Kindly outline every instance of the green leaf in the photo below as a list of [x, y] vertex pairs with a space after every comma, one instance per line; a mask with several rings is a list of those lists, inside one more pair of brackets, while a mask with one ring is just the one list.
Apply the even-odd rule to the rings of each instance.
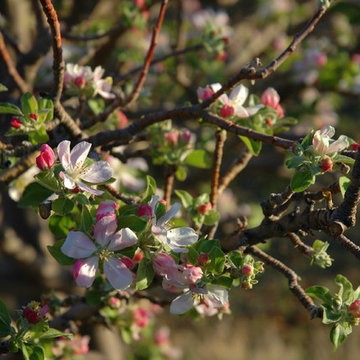
[[36, 207], [53, 193], [52, 191], [46, 188], [45, 188], [38, 183], [37, 182], [33, 182], [26, 187], [23, 193], [21, 198], [17, 204], [21, 207]]
[[301, 144], [303, 148], [303, 149], [307, 149], [308, 147], [312, 145], [313, 133], [314, 132], [310, 132], [310, 133], [306, 135], [304, 139], [302, 140]]
[[64, 265], [65, 266], [69, 265], [73, 265], [75, 261], [75, 259], [67, 256], [61, 250], [61, 248], [65, 241], [65, 239], [61, 240], [57, 240], [53, 246], [47, 246], [48, 249], [50, 253], [60, 265]]
[[0, 103], [0, 115], [1, 113], [6, 114], [10, 114], [14, 115], [23, 116], [24, 115], [20, 109], [15, 105], [8, 103]]
[[289, 168], [296, 168], [302, 165], [306, 159], [304, 157], [300, 156], [293, 156], [292, 158], [286, 161], [286, 166]]
[[230, 289], [232, 287], [233, 283], [233, 279], [228, 275], [222, 275], [224, 276], [220, 276], [213, 280], [211, 284], [213, 285], [217, 285], [225, 287]]
[[175, 174], [177, 180], [181, 181], [185, 181], [187, 177], [187, 168], [183, 166], [179, 166], [176, 171]]
[[244, 136], [239, 136], [239, 137], [245, 144], [249, 150], [254, 156], [258, 156], [259, 155], [262, 148], [262, 142], [255, 140], [249, 138]]
[[303, 171], [296, 171], [293, 176], [290, 183], [291, 189], [295, 192], [299, 192], [303, 191], [309, 187], [310, 185], [315, 183], [315, 177], [311, 172], [309, 169], [307, 169]]
[[187, 254], [186, 253], [187, 259], [190, 263], [191, 264], [196, 265], [198, 261], [199, 255], [200, 255], [198, 251], [192, 246], [191, 246], [187, 249], [189, 250]]
[[332, 309], [327, 307], [323, 306], [324, 311], [323, 312], [323, 317], [322, 322], [325, 324], [332, 324], [339, 321], [341, 319], [342, 315], [341, 313], [332, 311]]
[[242, 266], [243, 262], [243, 257], [240, 252], [236, 251], [231, 251], [227, 256], [230, 261], [236, 268], [240, 268]]
[[85, 295], [86, 300], [88, 304], [95, 306], [97, 306], [101, 304], [103, 296], [104, 295], [102, 291], [96, 290], [88, 290]]
[[3, 92], [8, 91], [8, 88], [4, 85], [1, 83], [0, 84], [0, 92]]
[[94, 224], [94, 220], [93, 217], [85, 204], [82, 207], [82, 212], [81, 217], [82, 215], [81, 222], [81, 230], [84, 232], [88, 232], [88, 231], [92, 226]]
[[183, 190], [175, 190], [175, 193], [180, 199], [183, 207], [187, 209], [188, 208], [193, 204], [193, 198], [187, 191]]
[[146, 227], [148, 222], [148, 219], [142, 218], [135, 215], [129, 215], [127, 216], [123, 216], [119, 218], [118, 219], [118, 226], [121, 228], [129, 228], [135, 232], [139, 232], [143, 231]]
[[209, 153], [207, 151], [203, 150], [194, 150], [187, 156], [184, 162], [184, 164], [196, 167], [203, 168], [210, 168], [212, 163], [211, 157]]
[[4, 302], [0, 299], [0, 338], [8, 336], [11, 332], [11, 319], [7, 308]]
[[157, 186], [156, 182], [154, 178], [148, 175], [146, 177], [146, 189], [142, 203], [146, 203], [150, 201], [151, 197], [155, 194]]
[[340, 274], [336, 276], [335, 281], [338, 285], [340, 288], [338, 294], [344, 304], [349, 305], [353, 302], [353, 300], [354, 292], [353, 287], [349, 280], [345, 277]]
[[210, 264], [209, 265], [209, 270], [216, 274], [219, 274], [223, 272], [225, 264], [225, 255], [221, 249], [217, 247], [214, 247], [209, 253]]
[[52, 191], [53, 192], [57, 192], [58, 190], [58, 183], [57, 181], [51, 172], [42, 172], [34, 176], [35, 180], [41, 185], [46, 188]]
[[158, 202], [155, 207], [155, 213], [156, 219], [159, 219], [166, 214], [166, 207], [164, 203], [160, 202]]
[[205, 215], [204, 220], [204, 224], [208, 226], [214, 225], [215, 223], [219, 221], [220, 217], [220, 213], [214, 210], [211, 210]]
[[72, 337], [72, 334], [62, 332], [58, 330], [53, 328], [49, 328], [47, 331], [40, 336], [40, 339], [50, 339], [60, 337], [65, 337], [69, 339]]
[[154, 277], [154, 272], [152, 264], [147, 258], [143, 258], [140, 262], [138, 267], [136, 283], [136, 290], [143, 290], [149, 287]]
[[317, 299], [322, 301], [324, 304], [328, 304], [330, 305], [332, 301], [332, 297], [328, 288], [320, 286], [313, 286], [308, 288], [307, 288], [305, 292], [310, 296]]
[[342, 196], [344, 197], [346, 191], [351, 182], [351, 181], [348, 177], [344, 176], [341, 176], [338, 181], [339, 181], [339, 185]]
[[334, 346], [334, 350], [336, 350], [346, 339], [349, 334], [351, 334], [352, 330], [352, 326], [345, 322], [343, 323], [338, 323], [333, 326], [330, 332], [330, 339], [332, 343]]
[[43, 98], [41, 98], [38, 103], [39, 107], [39, 111], [38, 115], [40, 119], [41, 122], [47, 122], [51, 121], [54, 117], [54, 108], [53, 103], [51, 99]]
[[49, 138], [45, 126], [39, 126], [36, 130], [32, 130], [28, 132], [29, 139], [30, 141], [33, 145], [42, 144], [48, 142]]
[[21, 101], [22, 109], [25, 115], [32, 114], [30, 113], [37, 114], [38, 110], [38, 104], [36, 98], [30, 93], [28, 92], [23, 95], [22, 94]]
[[74, 202], [67, 198], [58, 198], [52, 202], [52, 209], [56, 214], [61, 215], [65, 215], [71, 212], [74, 207]]
[[352, 158], [344, 155], [338, 154], [332, 158], [332, 159], [334, 163], [339, 162], [340, 162], [351, 165], [354, 164], [355, 160], [355, 159]]
[[61, 216], [54, 214], [49, 218], [49, 227], [50, 229], [56, 237], [66, 237], [72, 227], [73, 228], [76, 224], [76, 222], [69, 216]]
[[102, 112], [105, 108], [105, 101], [101, 98], [97, 98], [93, 99], [89, 99], [88, 101], [88, 104], [90, 108], [93, 112], [96, 116], [97, 115]]

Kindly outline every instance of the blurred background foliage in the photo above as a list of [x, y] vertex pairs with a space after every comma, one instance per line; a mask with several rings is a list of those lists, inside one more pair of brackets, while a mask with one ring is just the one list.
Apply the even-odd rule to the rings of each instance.
[[[266, 65], [289, 44], [291, 38], [308, 20], [316, 10], [318, 1], [268, 0], [171, 0], [161, 34], [155, 57], [200, 44], [198, 48], [178, 57], [170, 57], [152, 67], [144, 90], [138, 102], [125, 113], [130, 122], [143, 113], [158, 109], [169, 109], [197, 100], [196, 89], [215, 82], [224, 82], [257, 56]], [[222, 321], [212, 318], [192, 322], [189, 318], [169, 316], [166, 309], [158, 321], [171, 327], [173, 343], [183, 351], [182, 359], [287, 359], [292, 360], [353, 359], [360, 353], [359, 328], [337, 352], [333, 354], [328, 337], [329, 329], [316, 320], [310, 321], [308, 314], [288, 290], [287, 281], [279, 274], [267, 268], [259, 283], [252, 291], [237, 290], [231, 293], [231, 315], [225, 315]], [[286, 138], [296, 139], [305, 135], [310, 129], [329, 124], [336, 127], [337, 133], [360, 139], [359, 117], [360, 109], [360, 4], [358, 0], [337, 1], [313, 32], [278, 71], [265, 80], [244, 84], [258, 97], [269, 85], [278, 91], [286, 116], [298, 119], [297, 124], [280, 135]], [[158, 13], [160, 1], [147, 1], [147, 12], [134, 12], [128, 1], [114, 0], [53, 0], [61, 21], [64, 38], [64, 54], [66, 61], [94, 67], [100, 65], [127, 91], [134, 84], [123, 75], [141, 64], [149, 42], [152, 27]], [[2, 254], [0, 258], [0, 296], [14, 309], [52, 288], [58, 293], [77, 292], [69, 273], [64, 274], [47, 255], [45, 247], [52, 242], [46, 223], [38, 219], [33, 210], [19, 209], [4, 191], [2, 197], [1, 225]], [[218, 204], [222, 218], [217, 237], [221, 238], [235, 229], [238, 215], [248, 216], [251, 227], [263, 219], [259, 203], [272, 192], [282, 192], [293, 174], [283, 166], [287, 152], [265, 145], [260, 155], [251, 159], [248, 166], [224, 193]], [[345, 274], [355, 285], [360, 283], [359, 264], [330, 239], [329, 255], [335, 260], [331, 268], [322, 269], [309, 265], [309, 261], [301, 256], [289, 241], [274, 239], [264, 246], [275, 256], [295, 269], [302, 278], [304, 288], [320, 283], [335, 291], [333, 279], [337, 273]], [[16, 38], [22, 51], [30, 51], [34, 45], [36, 21], [31, 0], [1, 0], [0, 5], [0, 25]], [[36, 94], [45, 90], [51, 85], [51, 54], [47, 54], [24, 75], [29, 82], [34, 82]], [[184, 189], [195, 195], [209, 190], [210, 169], [191, 169], [186, 180], [175, 184], [175, 188]], [[198, 146], [214, 151], [214, 129], [189, 121], [185, 124], [173, 124], [181, 128], [186, 127], [196, 134]], [[229, 165], [243, 146], [235, 136], [229, 135], [225, 148], [225, 166]], [[90, 41], [73, 41], [69, 35], [95, 35], [109, 30], [119, 27], [109, 38]], [[149, 359], [149, 353], [142, 348], [140, 339], [136, 352], [124, 349], [125, 359]], [[149, 173], [158, 179], [161, 187], [162, 168], [152, 164], [149, 156], [145, 155]], [[314, 190], [332, 182], [337, 175], [333, 173], [321, 176]], [[357, 243], [358, 229], [354, 228], [349, 236]], [[323, 235], [315, 233], [309, 244]], [[10, 95], [13, 100], [19, 95], [15, 89]], [[2, 120], [1, 129], [5, 129], [9, 124]], [[9, 94], [1, 93], [2, 102]], [[5, 75], [0, 65], [0, 78]], [[101, 100], [93, 106], [103, 106]]]

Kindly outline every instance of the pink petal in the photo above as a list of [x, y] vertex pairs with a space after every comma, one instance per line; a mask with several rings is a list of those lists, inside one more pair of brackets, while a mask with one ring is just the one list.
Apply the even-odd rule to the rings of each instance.
[[92, 285], [96, 275], [96, 273], [98, 269], [98, 256], [95, 256], [83, 261], [83, 262], [77, 270], [77, 276], [75, 280], [78, 286], [87, 288], [91, 286]]
[[57, 151], [59, 160], [61, 163], [64, 169], [65, 170], [66, 170], [70, 169], [71, 165], [70, 164], [70, 141], [66, 140], [60, 142], [57, 147]]
[[98, 196], [103, 194], [104, 192], [105, 191], [98, 190], [91, 187], [80, 181], [77, 181], [77, 184], [81, 190], [88, 192], [91, 194]]
[[109, 258], [108, 261], [104, 261], [104, 271], [106, 276], [110, 283], [115, 289], [119, 290], [123, 290], [129, 287], [132, 283], [135, 277], [135, 274], [129, 270], [123, 262], [117, 259]]
[[123, 249], [131, 246], [135, 244], [136, 243], [138, 239], [136, 235], [133, 231], [128, 228], [124, 228], [119, 231], [112, 236], [111, 237], [111, 241], [109, 247], [108, 247], [110, 251], [115, 251]]
[[68, 234], [63, 246], [62, 244], [61, 250], [64, 254], [70, 257], [77, 259], [85, 258], [93, 254], [97, 250], [94, 244], [88, 237], [88, 236], [81, 232], [77, 231], [72, 231]]
[[102, 246], [103, 247], [107, 245], [110, 241], [110, 236], [113, 235], [116, 230], [117, 226], [117, 219], [115, 214], [110, 215], [102, 217], [96, 224], [94, 228], [94, 235], [96, 242]]
[[73, 167], [81, 168], [83, 164], [87, 157], [91, 147], [91, 144], [87, 142], [83, 141], [82, 141], [74, 147], [71, 151], [70, 156], [70, 160]]

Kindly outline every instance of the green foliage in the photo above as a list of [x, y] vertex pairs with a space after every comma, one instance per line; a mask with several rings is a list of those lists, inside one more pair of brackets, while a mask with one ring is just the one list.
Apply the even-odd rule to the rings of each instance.
[[149, 287], [154, 277], [154, 272], [152, 264], [152, 262], [147, 259], [145, 257], [140, 261], [137, 272], [136, 285], [136, 290], [143, 290]]

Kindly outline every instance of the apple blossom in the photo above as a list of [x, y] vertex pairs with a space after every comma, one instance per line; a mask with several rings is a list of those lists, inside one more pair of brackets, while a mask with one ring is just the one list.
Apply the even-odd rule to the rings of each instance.
[[205, 303], [208, 307], [213, 308], [220, 308], [225, 306], [228, 302], [228, 291], [224, 288], [217, 286], [213, 285], [209, 285], [203, 288], [199, 288], [195, 286], [191, 286], [185, 293], [175, 298], [172, 302], [170, 306], [170, 312], [173, 314], [181, 314], [185, 313], [198, 304]]
[[128, 228], [124, 228], [116, 232], [117, 224], [116, 217], [110, 216], [105, 216], [98, 221], [94, 227], [94, 234], [95, 244], [85, 233], [78, 231], [70, 231], [65, 241], [60, 250], [66, 255], [79, 260], [74, 265], [74, 276], [77, 284], [82, 287], [90, 287], [94, 280], [99, 267], [99, 261], [103, 262], [103, 266], [104, 272], [111, 285], [116, 289], [121, 290], [128, 288], [133, 281], [135, 275], [131, 272], [121, 259], [119, 254], [114, 253], [137, 243], [137, 236]]
[[115, 210], [117, 210], [119, 209], [119, 205], [113, 201], [111, 200], [107, 200], [102, 202], [98, 205], [98, 206], [96, 210], [96, 221], [99, 221], [102, 217], [107, 216], [111, 216], [114, 214], [115, 216]]
[[72, 190], [77, 186], [82, 190], [95, 195], [100, 195], [104, 192], [90, 187], [85, 183], [83, 181], [95, 184], [98, 183], [102, 183], [110, 179], [113, 173], [109, 164], [105, 161], [98, 161], [88, 166], [86, 164], [86, 159], [91, 147], [90, 143], [84, 141], [79, 143], [70, 152], [70, 141], [64, 140], [58, 145], [57, 150], [59, 159], [64, 170], [60, 172], [60, 176], [63, 180], [64, 187]]
[[193, 228], [187, 227], [180, 227], [168, 230], [168, 223], [173, 216], [177, 213], [181, 206], [179, 203], [173, 204], [171, 208], [164, 215], [158, 219], [156, 219], [155, 210], [156, 205], [159, 201], [159, 196], [153, 195], [151, 200], [149, 204], [152, 209], [152, 213], [153, 215], [151, 220], [152, 224], [152, 231], [154, 236], [160, 241], [170, 247], [171, 250], [178, 253], [186, 253], [189, 251], [185, 247], [193, 244], [198, 240], [198, 236]]
[[314, 152], [320, 155], [331, 154], [341, 151], [347, 147], [348, 147], [348, 139], [346, 135], [342, 135], [335, 141], [331, 139], [335, 135], [335, 130], [331, 125], [327, 125], [322, 128], [314, 133], [313, 138], [312, 144]]

